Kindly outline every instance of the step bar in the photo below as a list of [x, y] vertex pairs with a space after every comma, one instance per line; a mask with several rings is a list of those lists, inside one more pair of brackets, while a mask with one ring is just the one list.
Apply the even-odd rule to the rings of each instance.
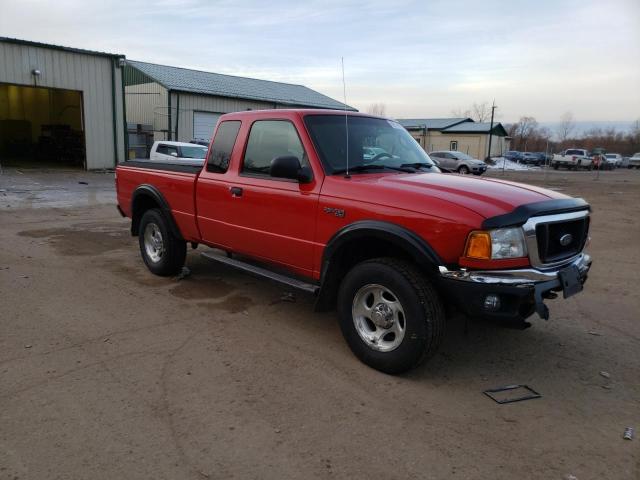
[[209, 260], [227, 265], [256, 276], [265, 278], [288, 286], [300, 290], [316, 295], [319, 290], [319, 286], [314, 284], [308, 283], [289, 276], [274, 272], [270, 270], [248, 263], [235, 259], [224, 254], [219, 254], [211, 252], [202, 252], [201, 256]]

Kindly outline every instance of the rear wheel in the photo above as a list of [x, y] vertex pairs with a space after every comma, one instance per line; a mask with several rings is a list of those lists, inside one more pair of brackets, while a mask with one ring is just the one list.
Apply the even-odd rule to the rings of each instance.
[[342, 282], [338, 297], [338, 310], [341, 330], [353, 353], [364, 363], [385, 373], [395, 374], [410, 370], [435, 353], [441, 342], [445, 318], [443, 306], [437, 292], [424, 276], [406, 261], [390, 258], [378, 258], [360, 263], [349, 272]]
[[150, 209], [145, 212], [141, 219], [139, 229], [139, 244], [142, 257], [149, 270], [153, 273], [160, 276], [170, 276], [179, 273], [184, 264], [186, 256], [186, 242], [173, 235], [169, 228], [168, 222], [159, 209]]
[[553, 166], [554, 169], [557, 170], [559, 169], [559, 165], [558, 163], [554, 163]]

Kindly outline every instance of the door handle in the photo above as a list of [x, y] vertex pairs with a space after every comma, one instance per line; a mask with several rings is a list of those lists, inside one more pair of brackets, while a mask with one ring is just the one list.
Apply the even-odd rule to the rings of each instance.
[[230, 187], [230, 192], [233, 197], [241, 197], [243, 193], [243, 189], [240, 187]]

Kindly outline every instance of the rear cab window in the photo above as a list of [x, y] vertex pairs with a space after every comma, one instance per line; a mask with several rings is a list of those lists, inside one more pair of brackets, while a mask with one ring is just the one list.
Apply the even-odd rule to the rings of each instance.
[[219, 173], [224, 173], [228, 170], [232, 153], [238, 134], [241, 124], [240, 120], [230, 120], [228, 121], [223, 121], [218, 128], [214, 138], [206, 169], [210, 172]]

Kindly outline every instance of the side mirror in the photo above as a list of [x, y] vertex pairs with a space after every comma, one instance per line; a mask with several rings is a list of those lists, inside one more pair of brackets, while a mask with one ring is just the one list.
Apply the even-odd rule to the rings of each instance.
[[301, 183], [309, 183], [314, 178], [310, 169], [308, 166], [302, 167], [298, 158], [294, 156], [282, 156], [272, 159], [270, 167], [270, 176], [278, 178], [283, 178], [295, 180]]

